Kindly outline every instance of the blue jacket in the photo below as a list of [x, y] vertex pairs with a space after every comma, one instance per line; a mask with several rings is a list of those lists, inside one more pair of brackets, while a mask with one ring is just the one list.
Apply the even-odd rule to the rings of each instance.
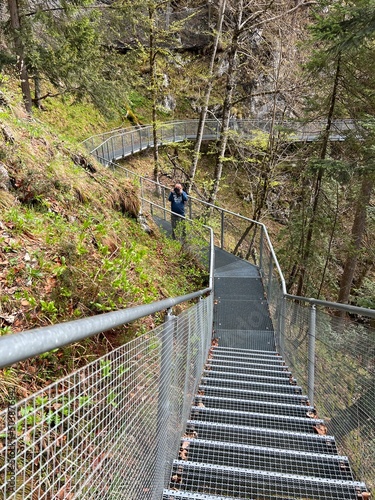
[[168, 199], [171, 203], [171, 208], [172, 212], [184, 216], [185, 214], [185, 209], [184, 204], [188, 201], [188, 197], [186, 193], [183, 191], [179, 194], [178, 194], [174, 191], [172, 192], [171, 192]]

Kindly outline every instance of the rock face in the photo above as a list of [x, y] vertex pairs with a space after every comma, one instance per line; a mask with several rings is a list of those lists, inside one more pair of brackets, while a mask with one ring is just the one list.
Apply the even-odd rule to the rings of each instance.
[[208, 8], [184, 8], [184, 9], [172, 12], [170, 16], [170, 23], [184, 22], [183, 27], [179, 33], [178, 41], [180, 46], [179, 51], [185, 52], [189, 52], [198, 54], [202, 54], [206, 52], [212, 42], [212, 37], [210, 34], [210, 14]]

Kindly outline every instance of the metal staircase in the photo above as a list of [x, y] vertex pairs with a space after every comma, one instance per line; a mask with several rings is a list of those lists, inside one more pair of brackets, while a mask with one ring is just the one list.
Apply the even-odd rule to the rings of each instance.
[[215, 336], [182, 439], [179, 455], [173, 462], [170, 484], [163, 494], [163, 500], [182, 499], [210, 499], [215, 500], [233, 498], [260, 500], [355, 499], [368, 498], [365, 484], [354, 480], [347, 457], [338, 455], [334, 437], [327, 435], [324, 421], [320, 419], [280, 355], [276, 351], [272, 326], [262, 284], [256, 267], [218, 249], [215, 256], [215, 299], [214, 322]]

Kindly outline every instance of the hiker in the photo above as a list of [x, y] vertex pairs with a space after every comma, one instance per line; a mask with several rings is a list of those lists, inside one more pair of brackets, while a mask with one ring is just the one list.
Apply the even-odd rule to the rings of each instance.
[[173, 189], [170, 194], [168, 199], [171, 203], [171, 207], [172, 215], [171, 213], [172, 235], [173, 239], [176, 239], [175, 231], [178, 223], [181, 219], [185, 217], [185, 204], [188, 200], [188, 197], [186, 193], [183, 189], [181, 183], [176, 183]]

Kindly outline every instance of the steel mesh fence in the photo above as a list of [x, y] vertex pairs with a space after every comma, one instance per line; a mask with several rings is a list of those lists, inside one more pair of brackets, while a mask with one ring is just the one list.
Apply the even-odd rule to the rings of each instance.
[[[326, 425], [315, 428], [318, 434], [329, 434], [335, 436], [339, 453], [348, 456], [355, 476], [366, 482], [368, 488], [375, 488], [375, 419], [373, 410], [375, 406], [375, 330], [364, 318], [350, 319], [336, 316], [326, 310], [316, 310], [316, 339], [313, 360], [309, 354], [311, 308], [300, 303], [288, 300], [285, 309], [285, 327], [284, 354], [287, 363], [305, 394], [312, 390], [318, 418], [324, 419]], [[313, 387], [309, 387], [308, 366], [313, 363], [315, 375]]]
[[131, 499], [138, 498], [149, 499], [160, 498], [165, 481], [169, 477], [173, 459], [176, 455], [180, 436], [188, 416], [192, 398], [210, 345], [212, 317], [212, 297], [208, 296], [176, 318], [172, 317], [163, 325], [137, 338], [44, 389], [19, 402], [13, 401], [10, 394], [8, 408], [0, 413], [0, 495], [7, 499], [47, 499], [51, 498], [82, 499]]
[[[132, 128], [119, 129], [89, 138], [82, 143], [101, 162], [106, 165], [112, 161], [154, 146], [153, 129], [151, 125]], [[325, 122], [317, 121], [306, 123], [283, 121], [273, 123], [269, 120], [243, 120], [231, 119], [230, 128], [237, 133], [242, 135], [251, 136], [260, 131], [267, 133], [277, 133], [282, 136], [288, 141], [312, 141], [318, 139], [325, 128]], [[187, 120], [183, 121], [159, 123], [156, 127], [157, 141], [159, 145], [196, 139], [199, 125], [199, 120]], [[356, 130], [356, 122], [352, 120], [337, 120], [332, 123], [330, 134], [330, 140], [335, 141], [343, 140], [347, 134]], [[217, 120], [206, 120], [203, 132], [203, 140], [215, 140], [219, 137], [221, 125]]]

